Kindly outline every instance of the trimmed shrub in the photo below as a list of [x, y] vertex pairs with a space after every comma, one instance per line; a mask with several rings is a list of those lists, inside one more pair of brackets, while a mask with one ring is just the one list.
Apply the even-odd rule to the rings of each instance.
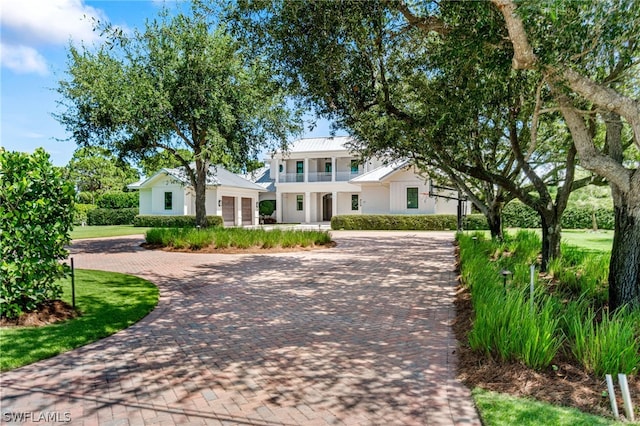
[[5, 151], [0, 148], [0, 316], [14, 318], [24, 312], [33, 310], [44, 301], [59, 298], [62, 292], [59, 279], [68, 273], [68, 266], [60, 262], [68, 257], [68, 251], [65, 247], [70, 241], [70, 231], [73, 220], [73, 207], [75, 192], [72, 184], [64, 180], [61, 171], [50, 163], [49, 156], [43, 149], [39, 148], [32, 154]]
[[272, 215], [276, 208], [276, 201], [274, 200], [264, 200], [259, 202], [259, 214], [262, 216], [270, 216]]
[[[191, 215], [180, 216], [158, 215], [139, 215], [134, 218], [133, 222], [134, 226], [139, 227], [175, 228], [194, 227], [196, 226], [196, 217]], [[220, 216], [212, 216], [207, 216], [207, 220], [209, 227], [223, 227], [223, 218]]]
[[88, 213], [93, 210], [94, 210], [98, 207], [93, 204], [82, 204], [76, 203], [74, 206], [73, 225], [80, 225], [83, 223], [88, 223]]
[[92, 226], [101, 225], [125, 225], [132, 224], [138, 212], [138, 208], [109, 209], [97, 208], [88, 212], [87, 213], [87, 224]]
[[97, 207], [107, 209], [139, 208], [139, 196], [138, 192], [127, 192], [113, 191], [104, 193], [98, 197], [96, 203]]
[[456, 230], [457, 226], [457, 219], [455, 215], [340, 215], [332, 217], [331, 224], [331, 228], [335, 230], [341, 229], [348, 230]]
[[538, 213], [518, 200], [510, 201], [503, 209], [502, 214], [502, 219], [504, 227], [519, 228], [541, 228], [541, 219]]
[[[541, 228], [541, 220], [539, 216], [535, 211], [518, 200], [514, 200], [507, 204], [503, 210], [502, 215], [504, 227], [523, 228]], [[593, 227], [592, 210], [580, 207], [570, 206], [564, 212], [561, 220], [563, 229], [590, 229]], [[597, 208], [595, 211], [596, 222], [599, 229], [614, 229], [614, 213], [612, 209], [608, 208]]]
[[466, 230], [487, 230], [489, 229], [486, 217], [482, 214], [471, 214], [464, 217], [463, 228]]

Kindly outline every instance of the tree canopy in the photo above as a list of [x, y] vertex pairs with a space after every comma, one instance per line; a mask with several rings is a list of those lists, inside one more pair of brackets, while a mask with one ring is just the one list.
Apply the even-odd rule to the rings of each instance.
[[255, 158], [262, 149], [271, 146], [285, 147], [288, 135], [299, 130], [299, 115], [287, 103], [286, 93], [272, 78], [261, 58], [248, 55], [226, 29], [196, 3], [189, 14], [171, 15], [164, 9], [158, 18], [147, 22], [144, 31], [134, 30], [130, 35], [104, 24], [98, 28], [108, 35], [109, 43], [95, 49], [69, 47], [68, 79], [61, 81], [58, 88], [66, 108], [57, 117], [79, 144], [106, 147], [123, 158], [140, 159], [162, 151], [170, 153], [185, 168], [196, 194], [196, 215], [198, 224], [206, 226], [205, 198], [206, 194], [206, 176], [212, 163], [234, 168], [240, 167]]

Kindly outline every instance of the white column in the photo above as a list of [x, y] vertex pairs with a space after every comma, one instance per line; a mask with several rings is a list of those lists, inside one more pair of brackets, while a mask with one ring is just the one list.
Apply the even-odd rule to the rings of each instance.
[[332, 172], [331, 181], [334, 182], [336, 181], [336, 159], [337, 158], [333, 157], [331, 159], [331, 170]]
[[283, 222], [283, 208], [284, 210], [283, 201], [283, 195], [280, 191], [276, 191], [276, 220], [279, 224]]
[[274, 162], [275, 164], [275, 180], [276, 186], [279, 182], [280, 170], [280, 164], [281, 166], [280, 160], [278, 160]]
[[[304, 195], [304, 207], [305, 219], [305, 223], [310, 223], [311, 221], [311, 201], [310, 192], [305, 192]], [[305, 179], [306, 177], [306, 169], [305, 171]]]
[[236, 220], [236, 226], [242, 226], [242, 197], [236, 196], [235, 199], [236, 217], [235, 222]]
[[336, 216], [338, 213], [338, 192], [332, 192], [332, 216]]
[[308, 158], [305, 158], [304, 161], [304, 181], [306, 184], [309, 180], [308, 179]]

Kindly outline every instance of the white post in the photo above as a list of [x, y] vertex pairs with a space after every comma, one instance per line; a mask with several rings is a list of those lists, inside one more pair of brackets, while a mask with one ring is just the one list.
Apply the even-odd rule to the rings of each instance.
[[619, 414], [616, 400], [615, 391], [613, 383], [612, 377], [610, 374], [606, 374], [607, 390], [608, 388], [609, 397], [612, 410], [615, 418], [619, 418]]
[[283, 221], [283, 216], [284, 206], [283, 204], [284, 200], [283, 193], [278, 191], [276, 191], [276, 219], [277, 223], [282, 223]]
[[331, 159], [331, 171], [332, 175], [331, 177], [331, 181], [334, 182], [336, 181], [336, 159], [337, 158], [333, 157]]
[[619, 383], [621, 390], [624, 403], [626, 416], [628, 421], [635, 421], [634, 416], [632, 404], [626, 374], [618, 374]]
[[308, 223], [307, 224], [311, 222], [311, 193], [309, 192], [305, 192], [304, 195], [304, 207], [305, 223]]

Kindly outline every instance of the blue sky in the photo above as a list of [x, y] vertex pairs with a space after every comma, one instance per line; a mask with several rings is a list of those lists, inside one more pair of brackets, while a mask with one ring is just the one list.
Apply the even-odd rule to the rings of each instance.
[[[0, 145], [9, 150], [31, 152], [40, 146], [50, 153], [53, 164], [60, 166], [67, 164], [76, 148], [75, 141], [57, 141], [70, 137], [52, 115], [60, 110], [57, 102], [61, 99], [55, 90], [59, 80], [64, 79], [67, 60], [66, 54], [69, 43], [90, 45], [100, 42], [99, 35], [92, 30], [92, 18], [110, 22], [125, 29], [142, 28], [146, 19], [156, 16], [164, 2], [157, 0], [2, 0], [0, 4], [0, 62], [1, 66], [0, 85]], [[302, 136], [309, 137], [329, 135], [329, 124], [322, 120], [314, 130]], [[184, 3], [168, 2], [169, 7], [185, 7]]]

